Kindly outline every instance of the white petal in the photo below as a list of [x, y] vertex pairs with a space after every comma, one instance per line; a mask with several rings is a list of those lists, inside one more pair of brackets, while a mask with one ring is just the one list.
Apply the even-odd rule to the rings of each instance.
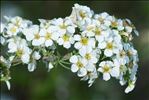
[[106, 43], [104, 42], [102, 42], [98, 44], [98, 46], [100, 49], [104, 49], [106, 47]]
[[71, 44], [68, 42], [64, 42], [63, 46], [68, 49], [69, 48], [71, 47]]
[[105, 61], [103, 61], [98, 65], [100, 66], [104, 66], [105, 65]]
[[81, 40], [81, 36], [79, 35], [74, 35], [74, 40], [77, 41]]
[[114, 54], [113, 53], [112, 50], [106, 49], [105, 48], [104, 54], [105, 56], [110, 57]]
[[52, 32], [52, 37], [50, 37], [54, 40], [57, 40], [59, 36], [59, 33], [55, 32], [53, 34]]
[[25, 38], [29, 41], [33, 40], [34, 36], [34, 35], [31, 31], [30, 29], [25, 29], [23, 32], [23, 34], [27, 37]]
[[46, 40], [45, 42], [45, 46], [48, 47], [53, 45], [53, 41], [51, 40]]
[[41, 55], [39, 54], [40, 53], [35, 51], [33, 55], [34, 59], [39, 60], [41, 57]]
[[125, 90], [125, 93], [127, 93], [131, 92], [134, 88], [135, 87], [134, 84], [130, 84]]
[[80, 49], [82, 46], [83, 45], [79, 42], [76, 42], [74, 46], [76, 49]]
[[103, 73], [103, 78], [106, 82], [107, 81], [110, 79], [110, 74], [108, 73]]
[[11, 87], [11, 86], [9, 81], [6, 81], [6, 84], [9, 91]]
[[79, 50], [79, 53], [83, 58], [86, 54], [87, 53], [86, 48], [82, 48]]
[[93, 64], [90, 64], [85, 67], [87, 70], [88, 71], [92, 71], [90, 72], [94, 71], [95, 67]]
[[87, 74], [87, 70], [85, 68], [81, 68], [78, 72], [77, 74], [79, 77], [83, 77], [84, 76]]
[[59, 45], [62, 45], [64, 42], [65, 41], [61, 38], [59, 38], [57, 42], [58, 42]]
[[112, 67], [111, 73], [110, 71], [111, 76], [116, 77], [118, 77], [120, 72], [119, 69], [119, 67], [114, 67], [113, 69]]
[[75, 73], [76, 72], [78, 71], [78, 68], [74, 63], [71, 67], [71, 71]]
[[102, 72], [103, 72], [103, 68], [100, 67], [100, 69], [99, 67], [97, 71]]
[[49, 63], [48, 67], [48, 71], [49, 71], [54, 67], [50, 61]]
[[24, 54], [23, 54], [21, 58], [22, 62], [27, 64], [28, 63], [30, 59], [30, 55], [26, 53]]
[[17, 46], [14, 42], [10, 42], [8, 45], [9, 51], [7, 52], [12, 52], [12, 53], [16, 51], [17, 51]]
[[67, 29], [68, 32], [72, 34], [75, 32], [75, 28], [71, 26], [68, 26]]
[[32, 43], [33, 46], [39, 46], [40, 45], [40, 41], [38, 40], [33, 40]]
[[69, 61], [72, 63], [77, 63], [78, 59], [79, 58], [75, 55], [71, 56]]

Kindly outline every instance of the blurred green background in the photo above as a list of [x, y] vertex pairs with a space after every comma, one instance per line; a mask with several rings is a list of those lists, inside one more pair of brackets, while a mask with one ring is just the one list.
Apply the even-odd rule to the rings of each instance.
[[81, 81], [76, 75], [69, 71], [61, 67], [57, 67], [48, 72], [44, 65], [41, 63], [39, 63], [37, 68], [33, 73], [28, 72], [27, 67], [22, 65], [11, 68], [11, 90], [9, 91], [4, 83], [1, 83], [1, 100], [149, 100], [149, 2], [145, 1], [134, 1], [130, 2], [126, 1], [91, 1], [93, 2], [85, 1], [28, 1], [21, 1], [23, 2], [15, 1], [1, 1], [1, 21], [3, 21], [3, 15], [12, 16], [20, 16], [24, 18], [32, 20], [34, 23], [38, 23], [37, 19], [40, 18], [50, 19], [54, 18], [63, 17], [70, 15], [72, 8], [73, 4], [76, 3], [89, 6], [96, 13], [100, 13], [105, 11], [112, 15], [114, 15], [119, 18], [129, 18], [135, 25], [140, 33], [140, 37], [135, 37], [133, 41], [134, 42], [134, 46], [138, 51], [140, 60], [139, 62], [138, 79], [136, 83], [136, 87], [134, 91], [128, 94], [124, 93], [125, 86], [123, 87], [120, 86], [119, 82], [114, 79], [107, 82], [103, 81], [101, 78], [96, 80], [92, 87], [88, 88], [87, 82]]

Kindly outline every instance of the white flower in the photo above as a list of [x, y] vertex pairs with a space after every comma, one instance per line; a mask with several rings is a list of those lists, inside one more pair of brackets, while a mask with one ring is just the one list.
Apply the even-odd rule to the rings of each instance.
[[71, 47], [71, 44], [75, 43], [74, 42], [74, 41], [73, 37], [69, 34], [65, 34], [61, 35], [57, 42], [58, 42], [59, 45], [63, 45], [63, 47], [67, 48], [67, 49]]
[[110, 79], [110, 75], [114, 77], [118, 77], [119, 75], [119, 67], [114, 67], [114, 66], [113, 62], [109, 61], [103, 61], [99, 64], [100, 68], [99, 66], [98, 71], [103, 73], [103, 78], [106, 82], [107, 81]]
[[32, 45], [34, 46], [38, 46], [44, 43], [44, 37], [42, 37], [42, 33], [43, 35], [42, 30], [41, 32], [38, 25], [34, 25], [29, 28], [24, 29], [23, 32], [26, 37], [26, 38], [28, 41], [32, 41]]
[[87, 71], [85, 67], [87, 63], [86, 60], [79, 56], [73, 55], [70, 59], [71, 64], [72, 63], [71, 67], [71, 71], [75, 73], [76, 72], [78, 73], [76, 74], [80, 77], [82, 77], [86, 75], [87, 73]]
[[8, 24], [6, 36], [12, 37], [10, 36], [16, 36], [18, 34], [19, 30], [19, 28], [13, 24], [11, 23], [9, 24]]
[[14, 39], [10, 39], [8, 45], [8, 50], [9, 48], [8, 52], [11, 53], [16, 53], [17, 56], [20, 57], [23, 63], [28, 63], [30, 59], [31, 50], [28, 46], [27, 48], [27, 44], [25, 40], [20, 38], [16, 38]]
[[40, 35], [43, 37], [44, 37], [44, 43], [46, 47], [51, 46], [53, 45], [53, 41], [58, 39], [59, 35], [58, 31], [57, 33], [56, 31], [56, 27], [54, 26], [50, 26], [46, 29], [45, 28], [41, 29]]
[[86, 6], [82, 6], [78, 4], [75, 4], [72, 10], [72, 12], [70, 16], [70, 17], [73, 21], [75, 23], [82, 29], [84, 27], [83, 24], [84, 26], [87, 22], [88, 24], [88, 22], [93, 15], [93, 11], [91, 10], [90, 9], [90, 8]]
[[106, 30], [111, 24], [110, 20], [108, 20], [108, 16], [109, 17], [111, 16], [106, 12], [104, 12], [100, 14], [95, 14], [95, 19], [97, 20], [102, 24], [101, 27], [104, 27]]
[[68, 17], [64, 18], [66, 19], [59, 18], [53, 21], [52, 20], [52, 25], [53, 23], [56, 27], [57, 25], [58, 30], [57, 28], [59, 34], [62, 35], [67, 33], [70, 34], [74, 34], [75, 30], [75, 26], [76, 27], [73, 23], [71, 19]]
[[80, 55], [86, 59], [89, 63], [95, 63], [93, 64], [97, 63], [98, 59], [97, 56], [98, 58], [96, 51], [91, 49], [87, 49], [89, 48], [85, 49], [81, 49], [83, 50], [79, 51]]
[[29, 24], [30, 25], [33, 23], [31, 22], [32, 21], [26, 20], [18, 16], [15, 17], [9, 17], [8, 20], [9, 18], [9, 23], [13, 24], [14, 25], [20, 30], [24, 29], [22, 28], [27, 28]]
[[122, 51], [122, 44], [119, 38], [115, 37], [116, 38], [112, 37], [107, 37], [105, 40], [98, 44], [98, 47], [101, 49], [106, 49], [104, 51], [104, 55], [108, 57], [110, 57], [114, 54], [118, 54], [121, 49]]
[[81, 50], [82, 49], [86, 49], [86, 48], [90, 49], [95, 48], [95, 40], [96, 39], [92, 38], [83, 37], [79, 35], [74, 35], [74, 40], [78, 41], [74, 44], [74, 46], [75, 48]]
[[93, 82], [94, 84], [95, 79], [99, 78], [98, 77], [98, 73], [97, 75], [96, 67], [92, 72], [88, 72], [87, 75], [86, 75], [82, 78], [80, 79], [85, 81], [88, 80], [89, 87], [92, 86]]

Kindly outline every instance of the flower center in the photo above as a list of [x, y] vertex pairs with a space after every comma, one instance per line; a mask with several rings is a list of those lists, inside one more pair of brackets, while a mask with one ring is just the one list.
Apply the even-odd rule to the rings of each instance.
[[112, 49], [113, 47], [113, 43], [111, 42], [109, 43], [107, 43], [107, 47], [105, 48], [109, 49]]
[[68, 41], [69, 41], [70, 35], [69, 37], [66, 33], [65, 35], [62, 36], [64, 37], [62, 37], [65, 42]]
[[105, 65], [103, 68], [103, 72], [105, 73], [110, 71], [110, 69], [108, 65]]
[[16, 27], [13, 27], [9, 30], [13, 33], [15, 33], [17, 29]]
[[23, 54], [23, 50], [22, 49], [18, 49], [16, 53], [17, 56], [21, 57]]
[[98, 18], [99, 22], [101, 22], [103, 24], [104, 23], [104, 19], [101, 17]]
[[95, 29], [95, 34], [98, 35], [102, 34], [101, 33], [101, 30], [98, 28]]
[[124, 50], [120, 52], [120, 57], [124, 57], [126, 54], [124, 51]]
[[114, 21], [112, 22], [111, 23], [112, 28], [113, 27], [117, 27], [117, 23], [118, 22]]
[[83, 65], [81, 61], [78, 61], [77, 64], [78, 67], [81, 68], [83, 67]]
[[51, 39], [51, 33], [46, 33], [45, 38], [47, 40]]
[[84, 19], [86, 17], [85, 12], [81, 11], [79, 13], [81, 18]]
[[34, 33], [34, 38], [37, 39], [41, 38], [40, 37], [40, 36], [37, 32], [35, 35]]
[[85, 37], [81, 39], [81, 43], [84, 45], [87, 45], [88, 43], [88, 39]]
[[90, 31], [95, 27], [92, 25], [88, 25], [87, 28], [88, 31]]
[[67, 27], [64, 23], [60, 25], [61, 30], [62, 29], [66, 29]]
[[86, 59], [89, 60], [91, 59], [91, 56], [88, 52], [85, 56]]

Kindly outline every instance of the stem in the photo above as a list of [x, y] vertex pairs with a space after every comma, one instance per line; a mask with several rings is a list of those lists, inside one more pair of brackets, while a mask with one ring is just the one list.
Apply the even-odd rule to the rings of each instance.
[[58, 63], [64, 68], [70, 70], [70, 69], [71, 68], [67, 67], [60, 62]]
[[66, 64], [71, 64], [71, 63], [63, 61], [62, 59], [60, 62]]
[[22, 63], [23, 62], [18, 62], [16, 63], [15, 63], [11, 66], [16, 66]]

